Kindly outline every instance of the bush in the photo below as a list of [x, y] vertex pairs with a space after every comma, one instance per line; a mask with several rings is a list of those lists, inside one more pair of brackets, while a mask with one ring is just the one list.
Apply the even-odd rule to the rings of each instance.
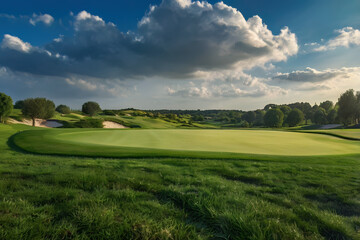
[[264, 120], [265, 126], [269, 127], [273, 127], [277, 128], [281, 127], [283, 123], [284, 115], [282, 111], [280, 109], [276, 108], [273, 108], [269, 110], [265, 113]]
[[240, 125], [241, 128], [249, 128], [250, 126], [250, 124], [246, 121], [242, 121]]
[[101, 111], [101, 109], [98, 103], [94, 102], [90, 102], [92, 101], [88, 102], [87, 102], [82, 105], [82, 112], [91, 116], [93, 116], [99, 112]]
[[111, 116], [116, 116], [116, 113], [112, 110], [105, 110], [103, 111], [104, 115]]
[[64, 105], [59, 105], [55, 110], [60, 113], [63, 114], [70, 114], [71, 112], [70, 108], [68, 106]]
[[75, 123], [74, 122], [74, 127], [81, 128], [103, 128], [103, 120], [101, 119], [81, 119], [81, 120]]

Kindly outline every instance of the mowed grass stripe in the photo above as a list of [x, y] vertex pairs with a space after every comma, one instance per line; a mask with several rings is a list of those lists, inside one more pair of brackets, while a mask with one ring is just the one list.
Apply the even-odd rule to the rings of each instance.
[[38, 153], [114, 157], [163, 157], [167, 156], [182, 157], [201, 157], [228, 158], [238, 157], [243, 154], [290, 156], [308, 156], [356, 154], [360, 154], [360, 143], [329, 136], [303, 133], [263, 130], [182, 130], [178, 129], [166, 130], [153, 129], [149, 130], [129, 130], [59, 129], [26, 131], [14, 136], [12, 140], [19, 147], [27, 151]]

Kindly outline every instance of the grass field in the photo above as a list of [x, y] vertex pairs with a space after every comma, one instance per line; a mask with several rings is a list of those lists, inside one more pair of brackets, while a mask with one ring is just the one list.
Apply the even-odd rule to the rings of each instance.
[[186, 130], [182, 129], [162, 130], [122, 130], [76, 129], [51, 129], [49, 130], [36, 130], [22, 133], [15, 136], [12, 141], [22, 149], [34, 153], [57, 154], [88, 156], [119, 157], [130, 156], [145, 157], [183, 156], [190, 157], [202, 157], [231, 158], [238, 157], [242, 154], [285, 155], [290, 156], [333, 155], [354, 154], [360, 154], [360, 142], [346, 140], [330, 136], [317, 134], [262, 130]]
[[[17, 125], [0, 125], [0, 239], [360, 239], [360, 160], [359, 155], [295, 157], [265, 155], [255, 160], [248, 158], [223, 160], [159, 158], [143, 159], [123, 159], [47, 156], [28, 154], [13, 149], [9, 139], [15, 132], [34, 128]], [[325, 138], [329, 141], [348, 141], [332, 137], [312, 134], [305, 137]], [[40, 133], [49, 132], [46, 130], [35, 130]]]

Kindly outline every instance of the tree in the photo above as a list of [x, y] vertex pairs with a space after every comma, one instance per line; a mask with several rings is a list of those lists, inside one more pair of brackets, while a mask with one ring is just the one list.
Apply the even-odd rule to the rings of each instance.
[[292, 109], [288, 106], [287, 105], [283, 105], [279, 107], [281, 108], [279, 109], [283, 112], [285, 119], [286, 117], [289, 113], [290, 113]]
[[259, 126], [265, 125], [264, 124], [264, 116], [266, 112], [262, 110], [257, 110], [255, 111], [256, 115], [256, 118], [254, 124], [254, 125]]
[[269, 111], [267, 110], [275, 108], [278, 106], [275, 104], [267, 104], [264, 108], [265, 111]]
[[293, 127], [299, 125], [304, 119], [304, 115], [302, 111], [296, 108], [289, 113], [287, 118], [286, 121], [289, 125], [291, 127]]
[[255, 121], [256, 117], [256, 113], [252, 111], [248, 111], [250, 112], [246, 112], [242, 117], [242, 119], [250, 124], [251, 124]]
[[264, 120], [265, 126], [270, 127], [281, 127], [283, 123], [284, 115], [282, 111], [280, 109], [276, 108], [272, 108], [267, 111], [264, 117]]
[[67, 106], [65, 105], [59, 105], [58, 107], [57, 105], [56, 111], [62, 114], [69, 114], [71, 113], [71, 109]]
[[332, 108], [333, 110], [334, 105], [332, 101], [327, 100], [327, 101], [320, 103], [319, 107], [324, 108], [322, 109], [326, 109], [325, 110], [328, 114]]
[[19, 100], [15, 102], [14, 109], [22, 109], [23, 107], [24, 101], [23, 100]]
[[314, 123], [316, 124], [323, 125], [327, 123], [327, 115], [325, 109], [324, 109], [320, 107], [319, 107], [314, 114]]
[[356, 117], [358, 112], [357, 99], [352, 88], [348, 90], [339, 97], [338, 102], [339, 107], [338, 111], [338, 115], [341, 122], [345, 125], [349, 125], [355, 122]]
[[303, 112], [305, 119], [305, 124], [307, 124], [307, 121], [312, 118], [313, 112], [312, 114], [312, 109], [311, 105], [307, 102], [298, 102], [290, 104], [287, 105], [293, 109], [296, 108]]
[[13, 102], [10, 96], [7, 95], [3, 93], [0, 93], [0, 122], [3, 123], [4, 123], [6, 118], [9, 116], [12, 111], [13, 107]]
[[98, 103], [90, 101], [85, 103], [82, 106], [82, 112], [91, 116], [93, 116], [97, 113], [101, 111], [101, 109]]
[[52, 117], [54, 115], [55, 111], [55, 106], [54, 102], [45, 98], [30, 98], [25, 100], [24, 99], [24, 104], [22, 110], [23, 115], [31, 118], [32, 120], [32, 125], [35, 126], [35, 118], [48, 119]]
[[327, 122], [333, 124], [337, 122], [336, 119], [337, 121], [337, 111], [336, 109], [332, 109], [327, 115]]

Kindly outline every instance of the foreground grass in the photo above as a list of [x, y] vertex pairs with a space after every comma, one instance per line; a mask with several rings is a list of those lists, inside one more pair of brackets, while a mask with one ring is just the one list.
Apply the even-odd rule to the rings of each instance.
[[207, 160], [185, 159], [112, 159], [41, 156], [21, 153], [10, 149], [6, 143], [8, 138], [17, 131], [26, 128], [18, 126], [0, 126], [0, 239], [360, 239], [360, 166], [358, 157], [300, 158], [291, 159], [274, 157], [266, 160]]

